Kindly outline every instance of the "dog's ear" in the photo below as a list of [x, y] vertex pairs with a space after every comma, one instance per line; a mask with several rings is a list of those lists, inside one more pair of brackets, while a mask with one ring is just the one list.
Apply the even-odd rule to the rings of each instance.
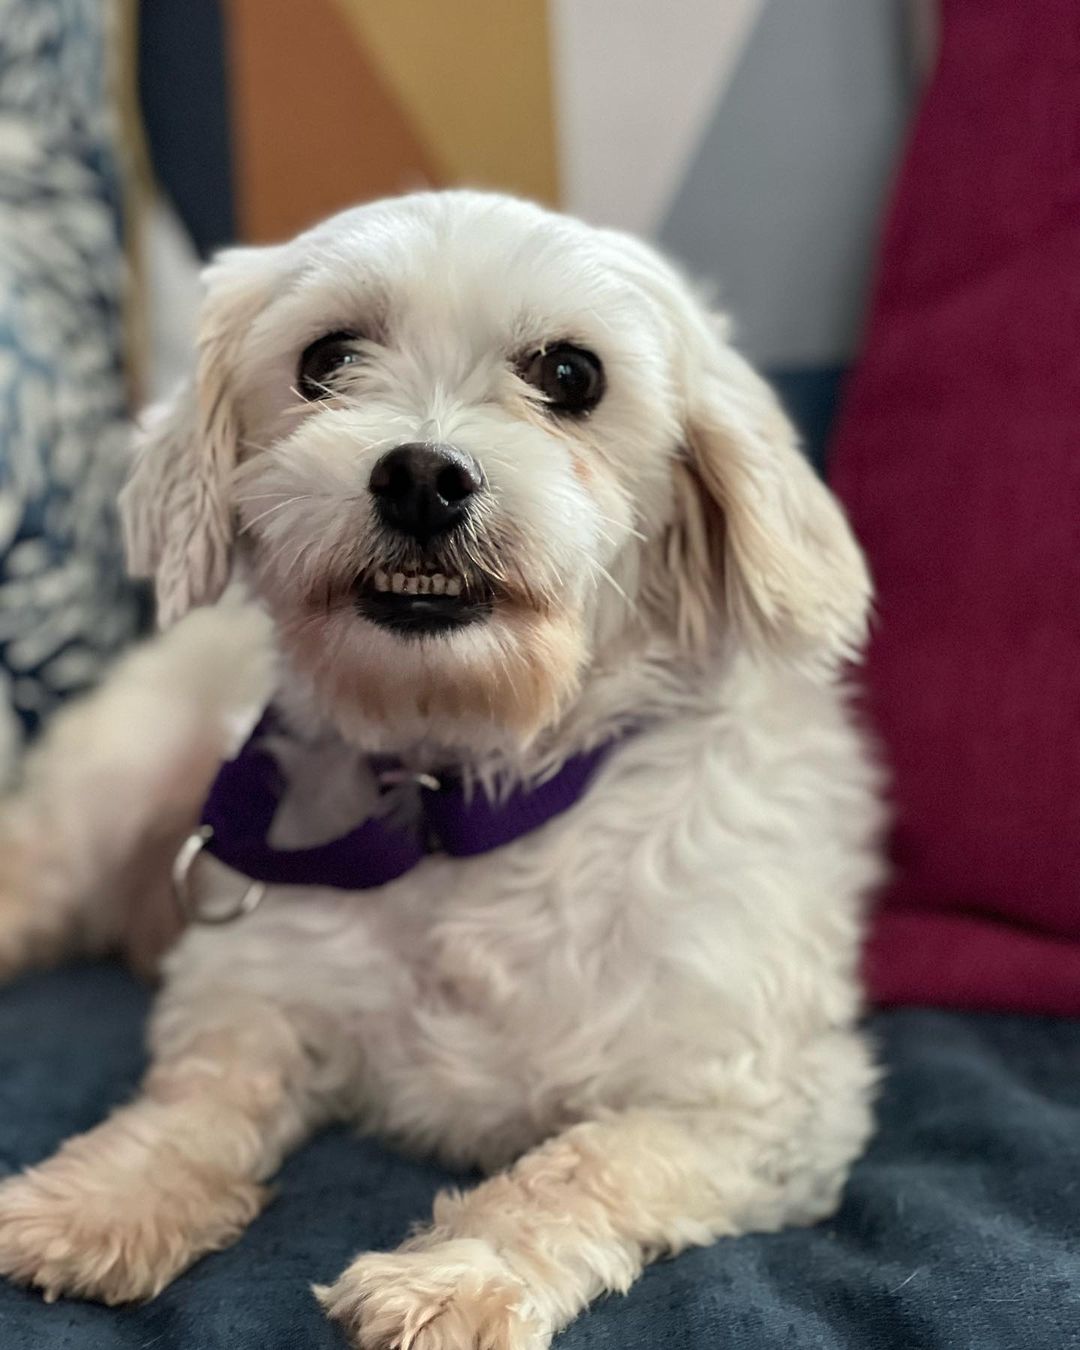
[[192, 607], [216, 601], [229, 579], [234, 518], [229, 493], [241, 433], [233, 391], [236, 351], [241, 336], [266, 299], [271, 273], [267, 258], [272, 249], [242, 248], [223, 252], [203, 273], [205, 291], [199, 318], [198, 347], [195, 371], [169, 403], [149, 410], [139, 431], [133, 467], [119, 501], [129, 570], [135, 575], [154, 578], [159, 626], [168, 627]]
[[727, 342], [725, 326], [684, 295], [679, 297], [684, 445], [676, 467], [675, 516], [668, 539], [667, 564], [675, 576], [679, 630], [684, 641], [700, 649], [717, 628], [719, 605], [749, 644], [810, 669], [828, 671], [859, 652], [865, 640], [872, 588], [863, 557], [839, 505], [800, 452], [795, 432], [771, 389]]

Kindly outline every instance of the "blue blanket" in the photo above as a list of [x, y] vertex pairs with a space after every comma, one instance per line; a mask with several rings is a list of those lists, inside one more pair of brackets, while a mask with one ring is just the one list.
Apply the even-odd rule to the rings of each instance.
[[[557, 1350], [760, 1350], [1076, 1350], [1080, 1336], [1080, 1023], [909, 1010], [877, 1015], [872, 1024], [889, 1071], [880, 1105], [881, 1128], [867, 1157], [856, 1168], [840, 1215], [813, 1229], [728, 1240], [653, 1267], [627, 1297], [607, 1299], [560, 1337]], [[234, 1248], [201, 1261], [149, 1306], [113, 1310], [69, 1301], [46, 1306], [33, 1294], [0, 1284], [0, 1348], [19, 1350], [343, 1350], [339, 1332], [324, 1322], [307, 1285], [331, 1280], [360, 1248], [392, 1246], [427, 1209], [446, 1175], [336, 1129], [319, 1137], [285, 1166], [275, 1200]], [[64, 1136], [89, 1127], [132, 1090], [142, 1067], [141, 1028], [148, 1002], [147, 992], [118, 968], [96, 965], [28, 979], [0, 993], [0, 1173], [46, 1156]]]

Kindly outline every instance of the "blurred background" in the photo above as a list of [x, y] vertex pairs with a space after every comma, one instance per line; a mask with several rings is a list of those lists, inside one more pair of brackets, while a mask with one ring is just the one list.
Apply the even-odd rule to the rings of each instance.
[[[188, 0], [183, 5], [152, 0], [139, 9], [139, 96], [153, 175], [188, 243], [203, 254], [228, 241], [262, 242], [286, 237], [330, 212], [360, 200], [422, 186], [488, 185], [657, 240], [701, 277], [718, 279], [752, 356], [773, 368], [796, 369], [846, 361], [857, 325], [873, 224], [908, 106], [919, 49], [908, 0], [680, 0], [665, 6], [645, 0], [467, 0], [463, 2], [359, 0]], [[154, 217], [154, 261], [173, 264], [161, 217]]]
[[191, 361], [200, 262], [223, 244], [280, 240], [341, 206], [421, 186], [482, 185], [522, 194], [656, 240], [717, 291], [736, 316], [742, 345], [775, 376], [819, 455], [837, 373], [849, 360], [858, 330], [877, 213], [932, 36], [916, 0], [454, 0], [0, 0], [0, 769], [64, 696], [86, 685], [146, 617], [121, 578], [112, 501], [124, 465], [130, 413], [173, 386]]

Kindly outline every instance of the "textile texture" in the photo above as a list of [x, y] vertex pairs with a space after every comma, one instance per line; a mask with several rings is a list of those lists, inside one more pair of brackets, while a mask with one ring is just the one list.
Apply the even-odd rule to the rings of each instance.
[[121, 347], [122, 250], [118, 168], [107, 84], [106, 44], [111, 7], [96, 0], [0, 0], [0, 722], [13, 709], [8, 744], [34, 731], [63, 697], [89, 685], [135, 628], [137, 608], [124, 576], [114, 505], [130, 442]]
[[[556, 1350], [766, 1350], [1076, 1350], [1080, 1345], [1080, 1260], [1075, 1245], [1076, 1179], [1080, 1171], [1080, 1022], [904, 1009], [877, 1015], [872, 1024], [888, 1071], [880, 1107], [880, 1132], [854, 1174], [838, 1217], [812, 1229], [727, 1240], [652, 1267], [626, 1298], [607, 1298], [561, 1336]], [[47, 1306], [35, 1295], [0, 1283], [0, 1346], [15, 1350], [345, 1350], [338, 1332], [325, 1322], [307, 1286], [334, 1278], [360, 1249], [392, 1247], [425, 1215], [439, 1186], [463, 1180], [338, 1129], [321, 1135], [286, 1164], [270, 1206], [235, 1247], [202, 1260], [150, 1305], [120, 1309], [63, 1301]], [[141, 1029], [149, 994], [117, 967], [90, 966], [22, 981], [0, 993], [0, 1173], [38, 1161], [70, 1133], [90, 1127], [132, 1091], [142, 1064]]]
[[1080, 491], [1080, 265], [1080, 12], [1074, 0], [1050, 0], [1020, 9], [1010, 0], [945, 0], [940, 63], [914, 129], [889, 215], [865, 351], [852, 375], [830, 470], [870, 558], [878, 589], [878, 621], [866, 671], [869, 710], [893, 773], [897, 820], [893, 843], [894, 878], [870, 948], [868, 971], [876, 1000], [1080, 1014]]

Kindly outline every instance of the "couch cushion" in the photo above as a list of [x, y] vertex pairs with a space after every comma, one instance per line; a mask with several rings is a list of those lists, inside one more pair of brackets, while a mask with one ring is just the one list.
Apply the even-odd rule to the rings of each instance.
[[1080, 125], [1080, 31], [1075, 0], [1046, 0], [1019, 13], [1011, 0], [945, 0], [940, 63], [914, 130], [888, 222], [866, 348], [853, 373], [830, 468], [869, 556], [878, 587], [878, 619], [866, 673], [870, 707], [894, 774], [897, 817], [892, 847], [896, 874], [870, 948], [870, 982], [877, 999], [1080, 1014], [1080, 472], [1077, 461], [1080, 420], [1080, 139], [1064, 130]]
[[[609, 1298], [572, 1326], [558, 1342], [558, 1350], [709, 1350], [730, 1345], [745, 1350], [782, 1346], [813, 1350], [1018, 1350], [1080, 1346], [1080, 1261], [1075, 1242], [1075, 1179], [1080, 1173], [1080, 1022], [900, 1009], [879, 1015], [872, 1024], [887, 1068], [878, 1137], [854, 1173], [843, 1208], [835, 1220], [812, 1229], [727, 1240], [652, 1267], [626, 1298]], [[434, 1192], [453, 1178], [338, 1128], [320, 1136], [285, 1165], [276, 1199], [234, 1248], [202, 1260], [149, 1306], [115, 1309], [64, 1301], [45, 1306], [37, 1296], [0, 1283], [0, 1345], [8, 1350], [344, 1350], [339, 1334], [322, 1319], [307, 1285], [332, 1279], [362, 1247], [391, 1247], [428, 1213]], [[30, 978], [0, 993], [0, 1172], [35, 1162], [129, 1095], [139, 1075], [146, 991], [118, 968], [101, 965]]]

